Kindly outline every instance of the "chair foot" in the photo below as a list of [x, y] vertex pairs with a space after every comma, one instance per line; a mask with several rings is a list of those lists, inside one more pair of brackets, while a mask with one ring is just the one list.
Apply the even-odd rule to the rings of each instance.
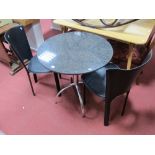
[[34, 80], [36, 84], [38, 82], [37, 75], [35, 74], [33, 74]]
[[110, 110], [110, 104], [112, 103], [105, 101], [105, 105], [104, 114], [104, 126], [108, 126], [109, 124]]
[[35, 96], [35, 94], [34, 90], [30, 76], [31, 75], [27, 72], [28, 77], [30, 85], [32, 92], [33, 96]]
[[139, 85], [140, 81], [140, 77], [142, 76], [143, 72], [142, 70], [137, 77], [136, 80], [136, 85]]
[[108, 122], [104, 122], [104, 126], [109, 126], [109, 123]]
[[85, 118], [87, 116], [83, 115], [82, 114], [82, 118]]
[[73, 77], [71, 77], [70, 80], [71, 83], [73, 83]]
[[[56, 84], [57, 92], [59, 92], [61, 90], [59, 81], [58, 74], [56, 73], [54, 73], [55, 82]], [[61, 95], [62, 94], [58, 95], [61, 96]]]
[[124, 115], [127, 102], [128, 96], [130, 92], [130, 89], [126, 94], [125, 100], [121, 114], [122, 117]]
[[86, 105], [86, 87], [83, 83], [83, 104]]
[[62, 79], [62, 78], [61, 74], [58, 74], [60, 79]]

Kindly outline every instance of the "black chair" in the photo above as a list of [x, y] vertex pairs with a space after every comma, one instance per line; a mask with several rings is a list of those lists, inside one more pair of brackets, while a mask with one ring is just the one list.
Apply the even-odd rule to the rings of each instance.
[[[149, 36], [147, 41], [142, 47], [144, 50], [146, 54], [143, 54], [144, 57], [148, 52], [152, 50], [155, 45], [155, 26], [154, 26]], [[136, 80], [136, 84], [139, 85], [140, 81], [140, 77], [143, 73], [143, 70], [142, 70], [139, 75], [138, 75]], [[144, 51], [138, 50], [142, 53]]]
[[[4, 37], [6, 41], [7, 41], [10, 46], [10, 49], [13, 51], [20, 61], [27, 73], [31, 88], [33, 94], [35, 97], [35, 94], [32, 83], [30, 76], [30, 73], [33, 73], [35, 83], [38, 81], [36, 73], [46, 73], [51, 72], [41, 64], [38, 60], [37, 56], [32, 56], [32, 54], [27, 38], [25, 31], [23, 26], [20, 25], [13, 28], [12, 28], [5, 33]], [[54, 74], [57, 90], [58, 91], [60, 91], [60, 88], [58, 76], [55, 72]]]
[[[146, 64], [149, 62], [152, 56], [152, 52], [153, 51], [149, 52], [142, 64], [139, 66], [130, 70], [121, 69], [117, 66], [111, 63], [110, 63], [106, 66], [94, 72], [82, 75], [82, 79], [84, 83], [85, 86], [91, 91], [97, 95], [103, 98], [104, 98], [105, 103], [104, 116], [104, 125], [107, 126], [109, 125], [110, 107], [112, 100], [117, 96], [126, 93], [126, 96], [122, 111], [121, 115], [123, 115], [124, 114], [127, 101], [128, 97], [132, 84], [136, 78], [136, 77], [141, 70], [144, 66]], [[85, 102], [85, 92], [84, 94], [84, 104]]]

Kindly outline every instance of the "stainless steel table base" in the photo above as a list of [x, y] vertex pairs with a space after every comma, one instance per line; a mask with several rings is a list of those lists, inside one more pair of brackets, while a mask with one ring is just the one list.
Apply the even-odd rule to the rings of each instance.
[[78, 81], [78, 74], [76, 77], [76, 81], [70, 84], [62, 89], [57, 93], [56, 97], [60, 97], [58, 96], [67, 89], [73, 87], [74, 86], [78, 95], [78, 96], [80, 103], [81, 110], [82, 114], [82, 117], [85, 117], [85, 110], [83, 100], [81, 96], [79, 86], [77, 85], [82, 84], [84, 83], [82, 81]]

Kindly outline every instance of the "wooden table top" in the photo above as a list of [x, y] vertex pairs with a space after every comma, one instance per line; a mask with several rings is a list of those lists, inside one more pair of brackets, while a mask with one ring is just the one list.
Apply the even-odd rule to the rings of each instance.
[[0, 28], [0, 35], [2, 35], [3, 34], [11, 28], [16, 26], [20, 24], [15, 23], [11, 23], [6, 25], [5, 25], [1, 27]]
[[34, 23], [39, 22], [39, 19], [13, 19], [14, 22], [24, 26], [27, 26]]
[[[130, 43], [138, 45], [142, 45], [146, 44], [146, 43], [153, 28], [155, 24], [155, 20], [151, 19], [142, 19], [129, 24], [113, 28], [102, 28], [98, 29], [89, 27], [83, 26], [74, 21], [70, 19], [57, 19], [53, 21], [56, 24], [63, 26], [65, 26], [72, 29], [89, 32], [97, 34], [102, 36], [120, 41], [127, 43]], [[98, 26], [100, 21], [96, 19], [90, 20], [92, 19], [86, 20], [87, 23], [93, 23], [93, 25], [97, 24]]]
[[5, 33], [5, 32], [11, 28], [16, 26], [20, 24], [24, 26], [26, 26], [34, 23], [40, 21], [37, 19], [26, 19], [28, 20], [24, 19], [26, 20], [18, 19], [14, 19], [14, 21], [13, 19], [14, 23], [10, 23], [1, 27], [0, 28], [0, 35]]

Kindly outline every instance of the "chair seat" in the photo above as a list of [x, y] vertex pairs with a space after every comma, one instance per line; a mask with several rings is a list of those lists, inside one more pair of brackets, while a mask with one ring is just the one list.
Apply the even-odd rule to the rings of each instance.
[[84, 83], [88, 88], [89, 90], [93, 92], [97, 95], [101, 97], [105, 98], [106, 82], [106, 70], [112, 68], [110, 69], [120, 68], [116, 65], [111, 63], [107, 64], [106, 66], [99, 69], [93, 72], [87, 74], [83, 74], [82, 77], [82, 79]]
[[49, 69], [45, 68], [39, 61], [37, 57], [38, 56], [34, 56], [31, 60], [29, 64], [28, 65], [28, 70], [33, 73], [46, 73], [50, 72]]

